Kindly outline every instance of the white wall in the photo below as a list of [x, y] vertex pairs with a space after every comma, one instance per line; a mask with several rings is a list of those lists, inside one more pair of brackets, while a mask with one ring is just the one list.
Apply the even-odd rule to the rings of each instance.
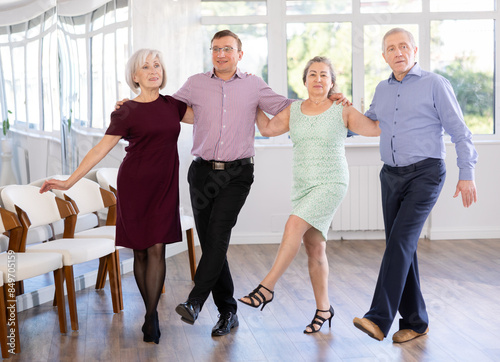
[[[500, 238], [500, 194], [498, 190], [500, 183], [500, 142], [478, 142], [474, 144], [479, 154], [479, 160], [476, 170], [476, 181], [478, 192], [478, 202], [467, 209], [462, 206], [461, 198], [453, 198], [458, 177], [458, 169], [456, 165], [456, 155], [453, 144], [448, 144], [446, 161], [447, 169], [447, 176], [442, 193], [421, 236], [428, 235], [432, 240], [445, 239], [463, 239]], [[256, 147], [255, 181], [248, 199], [241, 213], [237, 224], [233, 231], [232, 243], [258, 243], [279, 242], [287, 218], [291, 210], [289, 198], [291, 187], [291, 163], [292, 147]], [[346, 152], [349, 164], [380, 165], [378, 146], [367, 147], [348, 146]], [[329, 236], [334, 239], [343, 238], [348, 239], [359, 238], [376, 239], [383, 238], [383, 232], [336, 232], [332, 229]]]
[[464, 208], [460, 196], [454, 200], [453, 196], [458, 178], [458, 169], [456, 165], [456, 156], [453, 145], [448, 144], [446, 161], [447, 169], [447, 178], [439, 200], [432, 213], [431, 224], [431, 239], [467, 239], [500, 238], [500, 195], [499, 191], [500, 183], [500, 142], [484, 142], [475, 142], [479, 157], [476, 169], [476, 185], [478, 193], [478, 201], [468, 209]]

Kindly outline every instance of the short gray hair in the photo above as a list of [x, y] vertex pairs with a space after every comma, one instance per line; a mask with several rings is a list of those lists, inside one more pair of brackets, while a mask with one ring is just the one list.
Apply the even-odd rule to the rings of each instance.
[[163, 56], [161, 52], [157, 50], [153, 49], [139, 49], [130, 57], [127, 63], [125, 73], [126, 81], [129, 86], [133, 92], [137, 94], [140, 87], [138, 83], [133, 80], [133, 77], [137, 71], [146, 61], [147, 57], [151, 55], [152, 58], [158, 58], [158, 59], [163, 71], [162, 82], [159, 88], [162, 89], [166, 84], [167, 79], [165, 66], [164, 65]]
[[390, 30], [384, 35], [382, 42], [382, 50], [385, 55], [385, 41], [387, 37], [395, 33], [405, 33], [408, 37], [410, 41], [410, 44], [414, 50], [416, 46], [416, 43], [413, 34], [407, 30], [402, 28], [394, 28]]
[[323, 63], [328, 66], [330, 73], [332, 84], [332, 86], [329, 91], [328, 96], [332, 95], [336, 90], [336, 75], [333, 66], [331, 62], [327, 57], [321, 56], [315, 56], [315, 57], [310, 60], [309, 60], [304, 69], [303, 74], [303, 81], [304, 85], [305, 85], [309, 69], [313, 63]]

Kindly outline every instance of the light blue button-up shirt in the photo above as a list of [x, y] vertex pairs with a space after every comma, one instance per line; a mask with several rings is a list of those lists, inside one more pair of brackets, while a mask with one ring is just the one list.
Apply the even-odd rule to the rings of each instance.
[[380, 139], [380, 148], [381, 158], [384, 163], [392, 167], [406, 166], [420, 161], [427, 158], [445, 158], [444, 130], [450, 135], [456, 149], [460, 180], [474, 180], [474, 168], [477, 161], [477, 153], [472, 142], [472, 135], [463, 119], [463, 115], [451, 85], [448, 80], [437, 74], [425, 71], [416, 63], [401, 82], [395, 79], [392, 73], [388, 80], [381, 81], [378, 85], [372, 103], [365, 115], [371, 119], [380, 121], [381, 134]]

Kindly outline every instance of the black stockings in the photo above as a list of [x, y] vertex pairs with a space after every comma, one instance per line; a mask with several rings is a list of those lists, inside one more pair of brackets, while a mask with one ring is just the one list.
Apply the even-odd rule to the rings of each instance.
[[165, 250], [165, 244], [161, 243], [158, 243], [144, 250], [134, 250], [134, 275], [146, 308], [146, 319], [151, 318], [156, 314], [157, 307], [164, 283], [166, 273]]

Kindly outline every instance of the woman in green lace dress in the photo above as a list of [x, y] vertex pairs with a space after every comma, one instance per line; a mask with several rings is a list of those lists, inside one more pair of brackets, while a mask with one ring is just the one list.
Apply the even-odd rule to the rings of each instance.
[[333, 102], [329, 97], [334, 92], [336, 78], [330, 61], [323, 57], [315, 57], [308, 62], [303, 75], [303, 81], [308, 91], [308, 99], [292, 103], [289, 107], [270, 120], [261, 110], [256, 121], [262, 136], [277, 136], [290, 130], [290, 137], [293, 143], [293, 173], [292, 202], [293, 210], [287, 222], [275, 262], [267, 275], [253, 292], [238, 300], [253, 307], [264, 306], [274, 298], [274, 290], [275, 284], [291, 263], [298, 251], [303, 240], [307, 252], [309, 273], [315, 297], [317, 310], [311, 323], [305, 328], [304, 333], [314, 333], [320, 330], [324, 322], [328, 319], [330, 327], [334, 311], [330, 303], [328, 293], [328, 275], [329, 271], [326, 250], [327, 233], [336, 210], [346, 195], [349, 177], [344, 144], [348, 129], [363, 136], [380, 136], [379, 124], [366, 117], [351, 106], [344, 107]]

